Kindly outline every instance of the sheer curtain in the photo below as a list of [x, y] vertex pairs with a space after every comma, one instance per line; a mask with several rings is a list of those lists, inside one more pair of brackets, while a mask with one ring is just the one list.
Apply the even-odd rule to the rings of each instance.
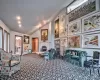
[[7, 33], [8, 32], [4, 31], [4, 51], [7, 51], [7, 44], [8, 46], [7, 42], [8, 44], [7, 39]]
[[8, 52], [10, 52], [10, 34], [8, 32]]
[[3, 31], [1, 27], [0, 29], [0, 48], [2, 48], [2, 42], [3, 44], [2, 37]]

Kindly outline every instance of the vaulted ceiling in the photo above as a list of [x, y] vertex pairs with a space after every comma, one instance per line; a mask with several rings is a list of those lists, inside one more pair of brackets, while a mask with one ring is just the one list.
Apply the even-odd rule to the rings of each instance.
[[[31, 30], [32, 30], [33, 27], [37, 25], [44, 20], [48, 20], [49, 19], [55, 14], [62, 8], [68, 5], [72, 0], [0, 0], [0, 19], [12, 30], [17, 31], [23, 33], [25, 33]], [[16, 16], [21, 16], [21, 20], [22, 26], [23, 27], [19, 28], [16, 18]]]

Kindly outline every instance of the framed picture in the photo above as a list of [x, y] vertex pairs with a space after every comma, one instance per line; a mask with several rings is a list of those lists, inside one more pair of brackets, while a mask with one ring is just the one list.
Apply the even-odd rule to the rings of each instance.
[[100, 34], [86, 34], [81, 37], [83, 37], [82, 46], [84, 48], [100, 48]]
[[81, 39], [80, 35], [74, 35], [76, 36], [72, 36], [68, 37], [68, 47], [71, 48], [80, 48], [81, 46]]
[[29, 44], [29, 36], [24, 35], [24, 44]]
[[83, 30], [83, 32], [87, 32], [91, 31], [100, 30], [100, 12], [99, 12], [97, 13], [96, 13], [90, 16], [83, 19], [82, 21], [83, 23], [82, 22], [83, 28], [82, 32]]
[[61, 38], [60, 41], [60, 46], [63, 47], [67, 47], [67, 38]]
[[41, 29], [41, 40], [45, 42], [47, 39], [48, 41], [48, 29]]
[[58, 18], [55, 22], [55, 38], [59, 38], [59, 20]]
[[66, 20], [66, 12], [65, 11], [63, 12], [59, 15], [59, 37], [65, 37], [67, 35], [67, 31]]
[[60, 54], [60, 39], [56, 39], [58, 40], [55, 40], [55, 48], [57, 52], [57, 54]]
[[100, 0], [89, 0], [74, 10], [69, 13], [68, 14], [68, 21], [70, 22], [75, 20], [83, 16], [93, 12], [99, 11], [99, 3], [98, 5], [99, 1]]
[[68, 35], [72, 35], [76, 34], [81, 33], [81, 20], [77, 20], [73, 22], [68, 25]]

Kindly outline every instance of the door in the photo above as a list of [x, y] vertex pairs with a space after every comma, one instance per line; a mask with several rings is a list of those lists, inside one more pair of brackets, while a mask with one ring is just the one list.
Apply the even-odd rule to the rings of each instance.
[[23, 40], [21, 36], [15, 36], [15, 54], [20, 54], [21, 56], [23, 49], [22, 40]]
[[34, 52], [38, 52], [39, 45], [39, 41], [38, 38], [33, 38], [32, 41], [32, 51]]

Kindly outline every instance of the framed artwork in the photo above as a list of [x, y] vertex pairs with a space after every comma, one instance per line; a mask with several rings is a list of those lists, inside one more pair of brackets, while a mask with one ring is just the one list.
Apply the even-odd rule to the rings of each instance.
[[72, 36], [68, 37], [68, 47], [71, 48], [80, 48], [81, 46], [81, 39], [80, 35], [75, 35], [77, 36]]
[[59, 53], [60, 55], [60, 39], [56, 39], [58, 40], [55, 40], [55, 47], [58, 55]]
[[64, 37], [68, 34], [67, 33], [66, 20], [66, 12], [64, 12], [60, 14], [59, 17], [59, 37]]
[[82, 22], [83, 28], [83, 32], [93, 31], [98, 30], [100, 30], [100, 12], [99, 12], [97, 13], [96, 13], [90, 16], [83, 19], [82, 21], [83, 23]]
[[68, 25], [68, 35], [75, 35], [73, 34], [81, 33], [81, 20], [77, 20], [73, 22]]
[[63, 47], [67, 47], [67, 38], [61, 38], [60, 41], [60, 46]]
[[41, 29], [41, 40], [45, 42], [47, 39], [48, 41], [48, 29]]
[[55, 48], [60, 48], [60, 39], [56, 40], [55, 41]]
[[83, 48], [100, 48], [100, 34], [85, 34], [87, 35], [83, 35], [83, 39], [82, 44]]
[[29, 44], [29, 36], [24, 35], [24, 44]]
[[55, 38], [59, 38], [59, 20], [58, 18], [55, 22]]
[[100, 10], [98, 9], [99, 7], [98, 2], [100, 1], [98, 0], [89, 0], [89, 1], [83, 4], [74, 10], [69, 13], [68, 14], [69, 22], [70, 22], [79, 18], [83, 16], [92, 12]]

